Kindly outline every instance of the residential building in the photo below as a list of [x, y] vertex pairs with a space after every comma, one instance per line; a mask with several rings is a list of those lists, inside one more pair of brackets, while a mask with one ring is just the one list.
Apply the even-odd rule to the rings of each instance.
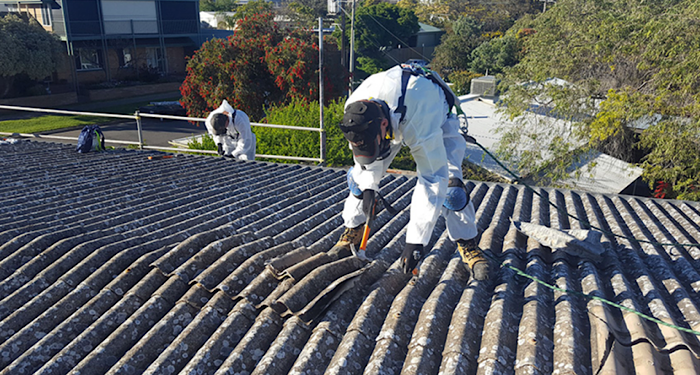
[[0, 0], [10, 11], [24, 13], [36, 19], [45, 29], [58, 35], [65, 44], [71, 67], [60, 70], [54, 79], [73, 81], [77, 84], [126, 80], [151, 80], [163, 75], [185, 75], [185, 56], [191, 55], [200, 44], [199, 5], [197, 0], [9, 0]]

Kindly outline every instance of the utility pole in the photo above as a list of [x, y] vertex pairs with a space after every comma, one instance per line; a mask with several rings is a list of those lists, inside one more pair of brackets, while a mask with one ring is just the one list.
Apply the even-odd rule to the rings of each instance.
[[323, 67], [323, 18], [319, 17], [318, 21], [319, 35], [319, 84], [320, 124], [320, 155], [323, 160], [322, 162], [325, 162], [325, 153], [326, 155], [325, 145], [326, 141], [324, 129], [324, 90]]
[[346, 27], [345, 22], [345, 11], [342, 5], [343, 1], [339, 0], [340, 9], [341, 17], [341, 24], [340, 22], [341, 28], [341, 65], [345, 68], [347, 68], [347, 49], [345, 37], [346, 33], [345, 32]]
[[354, 64], [355, 60], [354, 53], [354, 33], [355, 11], [355, 7], [356, 1], [352, 0], [351, 25], [350, 53], [349, 70], [350, 74], [349, 91], [349, 95], [351, 95], [353, 91], [354, 87], [353, 80], [354, 82]]

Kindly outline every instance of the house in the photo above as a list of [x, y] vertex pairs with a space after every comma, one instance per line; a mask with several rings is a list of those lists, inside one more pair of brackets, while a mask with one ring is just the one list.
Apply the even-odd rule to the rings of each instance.
[[[556, 135], [566, 138], [570, 129], [569, 122], [552, 115], [548, 112], [533, 106], [532, 110], [514, 120], [499, 112], [496, 104], [498, 97], [493, 94], [495, 89], [494, 76], [481, 77], [478, 85], [472, 84], [472, 92], [476, 88], [480, 90], [472, 94], [460, 96], [462, 111], [467, 115], [470, 134], [480, 145], [468, 144], [467, 159], [472, 163], [476, 164], [512, 182], [516, 179], [508, 170], [517, 172], [517, 166], [506, 164], [507, 169], [484, 151], [483, 147], [493, 154], [497, 148], [501, 137], [496, 129], [515, 125], [519, 120], [531, 125], [546, 124], [537, 138], [540, 143], [546, 144], [551, 137]], [[584, 156], [567, 170], [572, 176], [558, 183], [573, 189], [599, 193], [628, 194], [651, 196], [651, 191], [642, 178], [642, 169], [631, 164], [602, 153], [597, 152]], [[556, 134], [551, 129], [561, 129]]]
[[425, 59], [430, 60], [434, 52], [436, 46], [440, 44], [441, 38], [445, 31], [427, 24], [419, 22], [420, 28], [418, 32], [409, 38], [407, 47], [402, 46], [398, 48], [390, 50], [388, 53], [395, 61], [406, 61], [412, 59]]
[[206, 24], [206, 28], [217, 29], [233, 30], [234, 29], [224, 24], [225, 16], [232, 17], [236, 12], [222, 12], [200, 11], [200, 19], [203, 24]]
[[[0, 197], [0, 374], [224, 374], [237, 373], [260, 374], [695, 374], [700, 372], [700, 249], [700, 206], [697, 202], [664, 200], [559, 189], [467, 181], [476, 212], [479, 245], [494, 263], [489, 281], [475, 281], [463, 267], [442, 221], [438, 222], [417, 275], [404, 275], [400, 265], [415, 178], [390, 174], [380, 182], [380, 192], [399, 212], [379, 211], [367, 247], [367, 261], [328, 252], [342, 232], [341, 210], [348, 192], [345, 169], [261, 162], [240, 162], [214, 157], [179, 155], [169, 159], [149, 160], [148, 156], [162, 153], [122, 149], [97, 153], [77, 154], [74, 145], [24, 141], [0, 143]], [[521, 231], [522, 222], [554, 232], [587, 233], [586, 242], [604, 250], [600, 258], [577, 245], [547, 246]]]
[[77, 84], [126, 80], [148, 80], [163, 75], [185, 75], [185, 57], [191, 55], [200, 44], [198, 0], [190, 0], [0, 0], [0, 4], [6, 5], [11, 11], [24, 13], [38, 20], [45, 29], [58, 35], [65, 46], [70, 62], [70, 67], [59, 72], [57, 79], [73, 81]]

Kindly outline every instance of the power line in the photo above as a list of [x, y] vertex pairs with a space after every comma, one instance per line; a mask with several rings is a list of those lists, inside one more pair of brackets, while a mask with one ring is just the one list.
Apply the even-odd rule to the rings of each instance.
[[423, 58], [427, 60], [429, 59], [421, 53], [411, 47], [410, 46], [410, 45], [394, 34], [381, 23], [370, 14], [367, 14], [373, 21], [396, 39], [397, 41], [418, 54]]

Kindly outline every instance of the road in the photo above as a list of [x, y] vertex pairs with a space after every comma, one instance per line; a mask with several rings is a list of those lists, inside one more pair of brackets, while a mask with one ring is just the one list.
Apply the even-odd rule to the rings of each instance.
[[[193, 124], [186, 121], [164, 120], [145, 118], [142, 121], [142, 131], [144, 142], [147, 146], [172, 147], [171, 141], [195, 135], [204, 134], [206, 131], [203, 123]], [[100, 125], [105, 137], [107, 146], [126, 147], [124, 144], [109, 143], [110, 140], [115, 140], [135, 142], [139, 141], [136, 120], [117, 120], [112, 123]], [[86, 103], [68, 106], [62, 109], [88, 112], [103, 112], [101, 108], [107, 108], [125, 104], [164, 100], [175, 97], [180, 93], [164, 93], [138, 97], [114, 100], [106, 102]], [[65, 129], [42, 133], [48, 135], [76, 138], [73, 140], [42, 138], [30, 138], [33, 140], [77, 144], [77, 139], [82, 127]], [[18, 118], [29, 118], [41, 114], [33, 112], [8, 112], [2, 116], [1, 120], [6, 120]]]
[[[186, 121], [166, 120], [161, 121], [157, 119], [142, 119], [142, 132], [144, 144], [148, 146], [173, 147], [171, 141], [195, 135], [204, 134], [206, 131], [203, 123], [193, 124]], [[139, 141], [136, 120], [127, 120], [122, 122], [100, 125], [101, 130], [104, 134], [108, 146], [125, 147], [124, 145], [109, 143], [110, 140], [137, 142]], [[51, 140], [57, 142], [77, 144], [77, 138], [80, 134], [81, 128], [73, 128], [59, 131], [50, 132], [50, 135], [70, 137], [74, 137], [76, 141], [62, 140]]]

